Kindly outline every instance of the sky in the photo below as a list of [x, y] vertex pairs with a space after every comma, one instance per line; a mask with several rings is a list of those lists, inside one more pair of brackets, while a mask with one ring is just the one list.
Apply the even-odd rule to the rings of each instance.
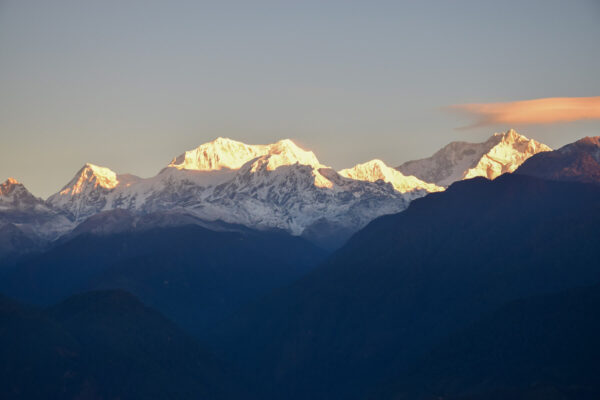
[[537, 99], [600, 96], [600, 0], [408, 1], [162, 1], [0, 0], [0, 181], [12, 176], [25, 184], [34, 194], [45, 198], [65, 185], [86, 161], [144, 177], [153, 176], [174, 157], [220, 135], [252, 144], [270, 143], [286, 137], [315, 152], [320, 161], [339, 170], [378, 157], [393, 166], [430, 155], [452, 140], [483, 141], [493, 133], [512, 129], [556, 148], [585, 136], [600, 136], [599, 118], [552, 120], [511, 119], [523, 104], [538, 107]]

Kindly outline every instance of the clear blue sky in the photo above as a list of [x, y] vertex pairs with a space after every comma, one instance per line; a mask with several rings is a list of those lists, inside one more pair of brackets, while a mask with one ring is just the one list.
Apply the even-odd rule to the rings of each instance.
[[[121, 1], [0, 0], [0, 181], [11, 175], [22, 181], [37, 195], [46, 197], [67, 182], [82, 164], [87, 161], [143, 176], [152, 176], [176, 155], [221, 135], [250, 143], [265, 143], [288, 137], [315, 151], [321, 161], [339, 169], [377, 157], [392, 165], [429, 155], [451, 140], [480, 141], [509, 126], [488, 126], [465, 131], [454, 129], [469, 124], [464, 118], [442, 109], [452, 104], [509, 101], [562, 96], [600, 96], [600, 0], [409, 1]], [[520, 132], [556, 147], [587, 135], [600, 135], [600, 121], [516, 127]]]

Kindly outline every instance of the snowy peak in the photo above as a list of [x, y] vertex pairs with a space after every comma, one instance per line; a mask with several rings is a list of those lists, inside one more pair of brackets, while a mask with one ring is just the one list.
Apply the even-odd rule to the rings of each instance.
[[[37, 240], [40, 239], [46, 240], [53, 239], [72, 228], [70, 221], [58, 211], [54, 209], [41, 199], [36, 197], [26, 189], [24, 185], [12, 178], [10, 178], [0, 185], [0, 229], [15, 229], [22, 234], [31, 239]], [[13, 228], [6, 228], [12, 224]]]
[[265, 145], [266, 153], [246, 164], [240, 170], [236, 179], [248, 182], [252, 181], [255, 185], [263, 186], [270, 183], [268, 181], [272, 179], [278, 180], [285, 179], [301, 181], [307, 183], [310, 179], [310, 185], [320, 188], [331, 188], [335, 185], [320, 172], [323, 168], [329, 168], [321, 164], [313, 152], [301, 148], [289, 139], [284, 139], [272, 144]]
[[10, 195], [16, 190], [21, 190], [21, 188], [26, 190], [23, 185], [16, 180], [16, 179], [9, 177], [6, 181], [1, 184], [0, 185], [0, 196], [5, 197]]
[[44, 202], [36, 197], [26, 189], [24, 185], [20, 183], [14, 178], [9, 178], [0, 185], [0, 210], [15, 209], [20, 209], [33, 207], [38, 204], [42, 203]]
[[13, 178], [9, 178], [0, 185], [0, 210], [5, 210], [10, 209], [19, 210], [31, 208], [38, 206], [45, 206], [43, 200], [40, 199], [34, 196], [24, 185]]
[[494, 133], [493, 136], [499, 138], [503, 141], [507, 143], [513, 143], [518, 142], [524, 140], [529, 140], [523, 135], [519, 134], [516, 130], [512, 129], [510, 129], [506, 132]]
[[445, 188], [429, 183], [425, 182], [413, 176], [406, 176], [397, 170], [388, 166], [383, 161], [375, 159], [365, 163], [357, 165], [351, 168], [339, 171], [339, 175], [352, 179], [371, 182], [376, 182], [380, 180], [392, 184], [395, 190], [401, 193], [411, 192], [417, 190], [423, 190], [429, 192], [440, 191]]
[[506, 132], [500, 133], [495, 133], [487, 140], [490, 141], [497, 140], [496, 146], [501, 145], [511, 146], [518, 149], [522, 152], [531, 151], [551, 151], [552, 149], [546, 145], [536, 141], [518, 133], [513, 129], [511, 129]]
[[318, 166], [320, 164], [313, 152], [302, 149], [289, 139], [284, 139], [272, 144], [268, 145], [268, 155], [276, 158], [281, 161], [281, 165], [291, 165], [297, 163], [304, 165]]
[[260, 157], [268, 156], [268, 162], [264, 161], [260, 165], [266, 165], [269, 171], [283, 165], [290, 165], [298, 163], [305, 165], [320, 165], [314, 153], [302, 149], [289, 139], [285, 139], [272, 144], [264, 145], [250, 145], [226, 138], [219, 137], [213, 141], [201, 145], [197, 148], [186, 152], [173, 160], [168, 166], [172, 168], [199, 171], [238, 170], [245, 164]]
[[315, 168], [319, 168], [324, 167], [318, 160], [312, 151], [303, 150], [292, 141], [288, 139], [284, 139], [273, 144], [266, 145], [267, 150], [266, 154], [262, 156], [254, 162], [252, 164], [251, 171], [255, 172], [261, 169], [265, 168], [269, 171], [273, 171], [282, 166], [286, 166], [298, 164], [305, 165]]
[[255, 145], [248, 145], [231, 139], [219, 137], [213, 141], [201, 145], [195, 149], [188, 151], [174, 159], [168, 166], [174, 168], [181, 170], [212, 171], [225, 169], [236, 170], [249, 161], [265, 154], [268, 152], [267, 146]]
[[[108, 168], [87, 163], [75, 174], [74, 178], [57, 193], [49, 197], [47, 202], [54, 207], [68, 212], [76, 221], [87, 217], [103, 209], [107, 203], [107, 195], [120, 185], [120, 176]], [[123, 175], [123, 180], [128, 183], [123, 186], [127, 186], [132, 182], [140, 178], [130, 175]]]
[[551, 148], [543, 144], [519, 134], [515, 130], [511, 129], [505, 133], [498, 134], [494, 134], [494, 137], [499, 138], [499, 142], [485, 153], [480, 159], [475, 166], [465, 172], [463, 179], [468, 179], [480, 176], [493, 179], [507, 172], [513, 172], [526, 160], [537, 153], [551, 151]]
[[15, 184], [19, 184], [19, 183], [15, 178], [9, 177], [3, 184], [13, 185]]
[[452, 142], [444, 147], [429, 158], [407, 162], [396, 168], [405, 175], [414, 175], [418, 178], [427, 182], [432, 182], [440, 186], [447, 186], [456, 181], [481, 176], [492, 179], [506, 172], [512, 172], [526, 160], [535, 154], [552, 150], [547, 146], [524, 136], [511, 129], [506, 132], [493, 134], [487, 141], [480, 143], [458, 142]]
[[288, 181], [294, 181], [298, 186], [297, 190], [307, 189], [306, 185], [327, 188], [333, 187], [333, 183], [323, 176], [319, 170], [327, 167], [320, 163], [313, 152], [302, 149], [289, 139], [284, 139], [274, 143], [261, 146], [266, 153], [246, 163], [236, 173], [233, 179], [236, 185], [247, 187], [253, 186], [260, 187], [272, 186], [275, 182]]
[[61, 195], [75, 195], [84, 192], [86, 189], [100, 187], [109, 190], [115, 188], [119, 183], [116, 173], [108, 168], [86, 163], [77, 173], [73, 179], [58, 193]]

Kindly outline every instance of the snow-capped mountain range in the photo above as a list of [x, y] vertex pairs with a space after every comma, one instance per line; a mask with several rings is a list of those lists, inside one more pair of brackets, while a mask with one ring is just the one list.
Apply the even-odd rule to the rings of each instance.
[[495, 133], [484, 143], [451, 142], [429, 158], [406, 162], [396, 168], [405, 175], [413, 175], [422, 180], [446, 187], [455, 181], [482, 176], [492, 180], [506, 172], [513, 172], [526, 160], [535, 154], [552, 150], [550, 147], [521, 135], [512, 129], [504, 133]]
[[[493, 178], [504, 172], [511, 172], [526, 159], [537, 152], [550, 150], [547, 146], [526, 138], [512, 130], [502, 134], [496, 134], [484, 143], [477, 144], [456, 142], [450, 144], [430, 158], [406, 163], [395, 170], [380, 160], [373, 160], [338, 172], [320, 162], [313, 152], [302, 149], [289, 139], [266, 145], [250, 145], [224, 138], [218, 138], [176, 157], [154, 177], [144, 179], [128, 174], [118, 174], [108, 168], [89, 164], [84, 165], [69, 183], [45, 201], [36, 198], [14, 180], [6, 181], [0, 192], [0, 222], [16, 223], [20, 229], [50, 240], [70, 231], [90, 217], [113, 210], [125, 210], [131, 215], [161, 214], [161, 221], [179, 214], [177, 221], [218, 221], [260, 229], [278, 229], [317, 240], [321, 237], [334, 235], [343, 238], [356, 231], [378, 216], [403, 211], [413, 199], [441, 190], [453, 181], [478, 176]], [[18, 221], [17, 215], [28, 215]]]
[[126, 180], [106, 168], [87, 165], [59, 192], [48, 199], [48, 203], [70, 215], [74, 221], [80, 222], [101, 211], [121, 208], [145, 214], [169, 210], [178, 210], [208, 221], [220, 220], [228, 223], [244, 225], [260, 229], [281, 229], [300, 236], [307, 227], [324, 220], [340, 229], [352, 231], [358, 229], [379, 215], [401, 211], [413, 199], [427, 194], [429, 186], [411, 177], [404, 177], [396, 170], [396, 181], [406, 178], [402, 191], [396, 190], [394, 184], [378, 179], [357, 179], [343, 176], [320, 162], [312, 152], [301, 149], [288, 139], [267, 145], [247, 145], [230, 139], [218, 138], [176, 158], [156, 176], [148, 179], [141, 179], [128, 176]]

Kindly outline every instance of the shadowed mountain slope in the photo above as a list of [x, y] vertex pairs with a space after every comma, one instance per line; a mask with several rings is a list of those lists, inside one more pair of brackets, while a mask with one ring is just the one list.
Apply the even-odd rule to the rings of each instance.
[[595, 137], [587, 137], [573, 143], [566, 145], [555, 151], [537, 154], [526, 161], [515, 173], [519, 174], [533, 176], [545, 179], [594, 183], [600, 183], [600, 136]]
[[36, 304], [49, 305], [75, 293], [96, 289], [124, 289], [132, 292], [147, 304], [159, 310], [185, 328], [200, 335], [209, 327], [229, 314], [243, 304], [275, 288], [286, 284], [305, 273], [324, 259], [326, 253], [303, 239], [279, 232], [233, 231], [214, 231], [195, 225], [178, 227], [152, 228], [145, 230], [127, 230], [114, 234], [100, 234], [84, 233], [56, 246], [42, 254], [5, 269], [0, 285], [5, 293], [18, 299]]
[[6, 298], [0, 298], [0, 394], [3, 399], [122, 399], [206, 398], [215, 399], [238, 398], [234, 393], [235, 380], [225, 374], [223, 367], [176, 326], [155, 311], [145, 306], [130, 294], [120, 291], [89, 292], [72, 297], [49, 309], [40, 310], [24, 306]]
[[373, 387], [409, 365], [433, 347], [439, 340], [506, 302], [526, 296], [551, 292], [600, 281], [600, 266], [596, 255], [600, 244], [600, 188], [594, 185], [545, 181], [525, 176], [507, 174], [492, 181], [481, 178], [455, 183], [446, 192], [433, 194], [413, 202], [405, 212], [379, 218], [358, 233], [323, 265], [287, 289], [277, 293], [239, 314], [218, 331], [223, 354], [256, 373], [258, 380], [273, 382], [274, 396], [303, 399], [314, 398], [359, 398]]
[[392, 388], [373, 397], [379, 399], [505, 399], [596, 399], [600, 397], [600, 367], [597, 362], [600, 357], [600, 286], [593, 286], [547, 295], [528, 298], [509, 303], [442, 342], [412, 370], [401, 373]]

